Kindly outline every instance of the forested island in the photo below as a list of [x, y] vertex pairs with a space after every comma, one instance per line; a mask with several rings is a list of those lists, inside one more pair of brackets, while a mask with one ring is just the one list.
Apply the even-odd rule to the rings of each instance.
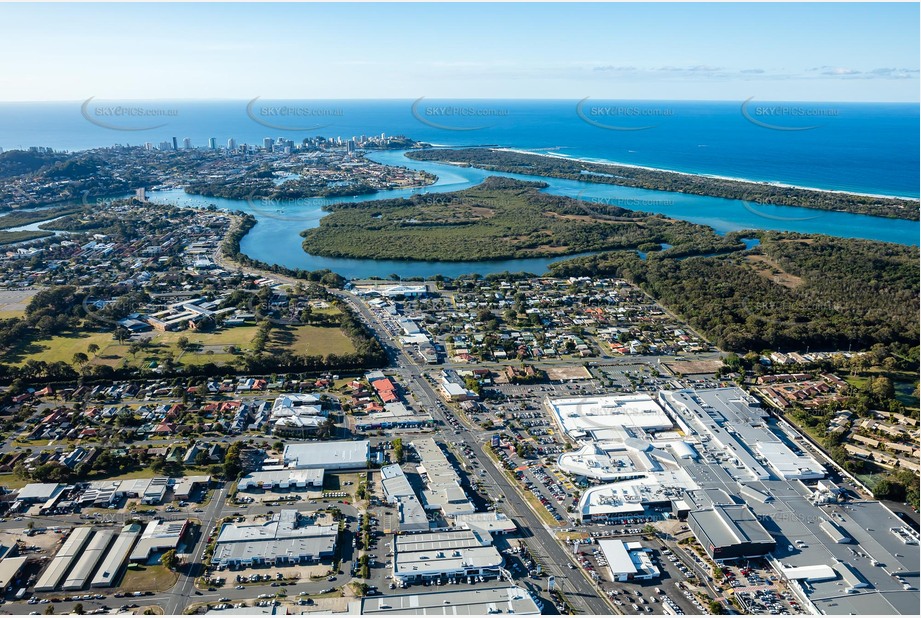
[[758, 247], [721, 256], [697, 257], [684, 260], [664, 259], [667, 254], [651, 254], [643, 261], [631, 252], [612, 252], [551, 264], [551, 274], [558, 276], [619, 276], [637, 284], [663, 305], [676, 312], [723, 349], [737, 351], [824, 349], [867, 349], [878, 342], [895, 346], [901, 355], [917, 358], [919, 331], [919, 248], [873, 241], [766, 231], [747, 231], [743, 234], [762, 240]]
[[749, 201], [754, 203], [791, 206], [919, 221], [919, 204], [917, 200], [881, 197], [806, 189], [753, 182], [611, 164], [601, 164], [498, 149], [480, 148], [432, 149], [412, 151], [405, 154], [409, 159], [467, 165], [487, 170], [559, 178], [578, 181]]
[[542, 193], [545, 183], [527, 182], [501, 177], [490, 177], [478, 186], [456, 192], [412, 196], [407, 198], [329, 205], [331, 214], [321, 219], [319, 227], [302, 232], [304, 250], [314, 255], [368, 259], [395, 259], [459, 261], [562, 256], [591, 251], [630, 249], [657, 251], [670, 244], [662, 253], [673, 257], [724, 252], [745, 248], [741, 242], [717, 234], [707, 227], [658, 215], [633, 211], [610, 205], [587, 204], [575, 199]]

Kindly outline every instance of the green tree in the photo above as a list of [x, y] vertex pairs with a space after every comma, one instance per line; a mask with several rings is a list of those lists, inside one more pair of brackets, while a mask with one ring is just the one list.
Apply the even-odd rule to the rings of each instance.
[[396, 438], [393, 442], [393, 452], [394, 458], [398, 463], [402, 463], [404, 458], [404, 447], [401, 438]]
[[84, 612], [84, 608], [82, 603], [78, 603], [74, 606], [73, 611], [73, 613], [78, 615], [82, 615], [86, 612]]
[[725, 607], [719, 602], [714, 600], [709, 603], [708, 607], [712, 615], [723, 615]]
[[178, 567], [179, 561], [175, 549], [170, 549], [162, 554], [161, 559], [161, 564], [165, 567], [170, 570], [174, 570]]
[[238, 441], [233, 443], [227, 450], [225, 454], [223, 471], [225, 479], [230, 480], [236, 479], [242, 471], [241, 452], [243, 447], [242, 443]]

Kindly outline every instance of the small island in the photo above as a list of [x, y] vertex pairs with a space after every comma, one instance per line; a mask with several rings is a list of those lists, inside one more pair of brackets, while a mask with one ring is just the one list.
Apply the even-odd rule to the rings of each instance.
[[412, 160], [440, 162], [479, 168], [492, 171], [575, 180], [586, 182], [749, 201], [754, 203], [791, 206], [919, 221], [919, 200], [875, 196], [801, 188], [760, 182], [754, 182], [622, 165], [593, 163], [584, 161], [491, 148], [467, 148], [462, 149], [429, 149], [409, 152], [405, 155]]
[[452, 193], [419, 194], [410, 198], [335, 204], [326, 207], [332, 213], [320, 220], [319, 227], [302, 231], [304, 250], [314, 255], [366, 259], [394, 259], [456, 261], [489, 260], [563, 256], [586, 252], [625, 249], [658, 251], [669, 245], [665, 253], [675, 256], [726, 252], [744, 247], [739, 241], [720, 236], [707, 227], [652, 214], [632, 211], [611, 205], [590, 204], [570, 198], [542, 193], [545, 183], [521, 181], [502, 177], [490, 177], [478, 186]]

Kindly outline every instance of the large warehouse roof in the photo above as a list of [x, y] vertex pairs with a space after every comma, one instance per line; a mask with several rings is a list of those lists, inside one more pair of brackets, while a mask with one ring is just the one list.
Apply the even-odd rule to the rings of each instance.
[[713, 546], [722, 547], [750, 543], [774, 543], [775, 541], [746, 505], [714, 505], [710, 509], [691, 512], [688, 516], [689, 520], [694, 520], [699, 528], [707, 537]]
[[430, 592], [368, 597], [355, 602], [356, 611], [349, 613], [372, 614], [420, 615], [434, 614], [439, 615], [478, 616], [493, 614], [520, 615], [539, 615], [542, 611], [526, 589], [515, 586], [508, 587], [482, 588], [458, 591], [446, 590]]
[[356, 441], [315, 442], [290, 444], [284, 448], [284, 462], [291, 467], [298, 468], [323, 468], [333, 470], [342, 468], [361, 467], [366, 465], [369, 458], [370, 441]]
[[646, 394], [633, 394], [547, 400], [548, 406], [562, 430], [574, 438], [589, 436], [597, 440], [622, 437], [620, 430], [625, 427], [642, 429], [648, 431], [670, 429], [674, 424], [656, 401]]

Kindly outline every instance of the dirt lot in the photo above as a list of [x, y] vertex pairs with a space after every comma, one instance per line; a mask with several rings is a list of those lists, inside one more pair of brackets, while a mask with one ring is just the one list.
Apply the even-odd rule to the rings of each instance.
[[[6, 531], [0, 532], [0, 545], [10, 547], [16, 544], [17, 540], [21, 540], [27, 548], [34, 547], [38, 549], [24, 551], [20, 555], [39, 556], [43, 554], [48, 555], [53, 555], [57, 550], [62, 540], [66, 536], [50, 531], [41, 533], [37, 533], [30, 537], [26, 536], [25, 521], [23, 521], [23, 530], [19, 532]], [[62, 527], [62, 530], [69, 531], [69, 527]]]
[[583, 380], [591, 379], [591, 375], [587, 368], [580, 366], [572, 367], [554, 367], [546, 369], [547, 376], [552, 381], [560, 381]]
[[17, 317], [23, 315], [26, 307], [30, 301], [31, 297], [35, 295], [36, 290], [0, 290], [0, 318]]
[[670, 371], [676, 374], [685, 376], [697, 374], [705, 374], [712, 377], [722, 365], [722, 360], [701, 360], [699, 361], [680, 361], [667, 363], [663, 363]]

